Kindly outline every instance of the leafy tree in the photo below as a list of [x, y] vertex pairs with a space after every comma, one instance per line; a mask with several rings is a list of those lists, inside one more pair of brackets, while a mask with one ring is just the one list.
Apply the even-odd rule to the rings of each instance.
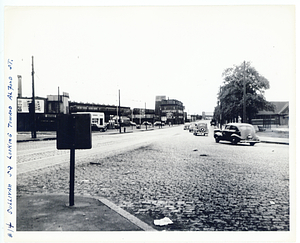
[[222, 75], [224, 80], [222, 85], [218, 94], [219, 103], [217, 107], [215, 107], [214, 116], [215, 119], [219, 120], [220, 115], [222, 116], [222, 120], [230, 120], [239, 117], [237, 116], [243, 117], [243, 95], [244, 79], [246, 92], [245, 98], [246, 108], [246, 115], [248, 122], [251, 122], [251, 119], [256, 115], [258, 111], [263, 110], [274, 111], [275, 108], [273, 104], [265, 100], [264, 94], [265, 90], [270, 88], [269, 82], [266, 78], [259, 74], [255, 68], [251, 66], [249, 61], [245, 65], [245, 71], [244, 68], [244, 63], [240, 64], [240, 65], [225, 69]]

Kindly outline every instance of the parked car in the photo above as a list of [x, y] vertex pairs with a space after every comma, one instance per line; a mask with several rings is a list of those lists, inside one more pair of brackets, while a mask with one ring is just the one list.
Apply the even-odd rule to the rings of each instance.
[[151, 126], [153, 124], [149, 123], [151, 122], [145, 121], [141, 124], [144, 125]]
[[207, 123], [199, 123], [198, 125], [197, 123], [197, 127], [198, 128], [194, 129], [193, 134], [196, 135], [204, 135], [204, 136], [208, 135], [209, 131], [207, 125]]
[[189, 124], [185, 124], [184, 126], [184, 130], [188, 130], [190, 125]]
[[106, 124], [100, 127], [96, 125], [98, 124], [91, 124], [91, 130], [94, 131], [98, 131], [105, 132], [107, 129], [107, 124]]
[[195, 123], [191, 124], [190, 124], [189, 128], [189, 132], [193, 132], [195, 128], [196, 129], [197, 128], [197, 124]]
[[156, 121], [155, 123], [154, 121], [154, 126], [162, 126], [162, 122], [160, 121]]
[[255, 145], [255, 144], [260, 142], [258, 137], [256, 134], [255, 129], [251, 124], [243, 123], [230, 123], [225, 126], [224, 130], [216, 129], [214, 131], [214, 137], [217, 144], [220, 140], [229, 141], [233, 144], [242, 143], [250, 143], [251, 146]]
[[213, 118], [210, 122], [211, 127], [212, 126], [216, 126], [216, 120], [214, 119]]

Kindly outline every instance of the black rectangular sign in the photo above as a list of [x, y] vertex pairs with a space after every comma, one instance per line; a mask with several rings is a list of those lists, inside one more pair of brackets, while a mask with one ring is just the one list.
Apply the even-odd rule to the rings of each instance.
[[59, 115], [57, 125], [58, 123], [57, 132], [57, 149], [92, 149], [91, 130], [91, 114], [69, 114], [67, 115]]

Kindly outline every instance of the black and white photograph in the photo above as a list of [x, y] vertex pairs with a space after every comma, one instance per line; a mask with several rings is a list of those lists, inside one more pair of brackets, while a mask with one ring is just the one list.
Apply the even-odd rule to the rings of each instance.
[[3, 158], [3, 228], [4, 242], [247, 242], [296, 242], [296, 4], [224, 4], [205, 1], [139, 3], [135, 1], [94, 3], [93, 1], [72, 5], [55, 2], [48, 5], [35, 2], [24, 5], [7, 2], [3, 7], [3, 101], [4, 127]]

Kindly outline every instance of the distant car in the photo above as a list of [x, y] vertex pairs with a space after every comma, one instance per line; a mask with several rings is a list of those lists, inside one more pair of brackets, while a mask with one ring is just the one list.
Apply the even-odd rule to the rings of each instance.
[[211, 127], [212, 126], [216, 126], [216, 120], [214, 119], [213, 118], [210, 122]]
[[130, 126], [136, 126], [138, 125], [134, 122], [131, 121], [129, 122]]
[[193, 132], [195, 128], [196, 129], [197, 128], [197, 124], [193, 123], [195, 124], [190, 124], [189, 128], [189, 132]]
[[154, 126], [162, 126], [162, 122], [160, 121], [156, 121], [155, 123], [154, 121]]
[[185, 124], [184, 126], [184, 130], [188, 130], [190, 125], [189, 124]]
[[255, 129], [251, 124], [243, 123], [230, 123], [225, 126], [224, 130], [216, 129], [214, 131], [214, 137], [217, 144], [220, 140], [229, 141], [233, 144], [242, 143], [248, 143], [252, 146], [260, 142], [259, 138], [256, 134]]
[[153, 124], [149, 123], [151, 122], [145, 121], [141, 124], [144, 125], [151, 126]]
[[208, 135], [209, 131], [207, 125], [207, 123], [199, 123], [198, 125], [197, 123], [197, 127], [198, 128], [194, 129], [193, 134], [196, 135], [204, 135], [204, 136]]
[[98, 131], [105, 132], [107, 129], [107, 124], [104, 125], [99, 127], [97, 124], [91, 124], [91, 130], [94, 131]]

